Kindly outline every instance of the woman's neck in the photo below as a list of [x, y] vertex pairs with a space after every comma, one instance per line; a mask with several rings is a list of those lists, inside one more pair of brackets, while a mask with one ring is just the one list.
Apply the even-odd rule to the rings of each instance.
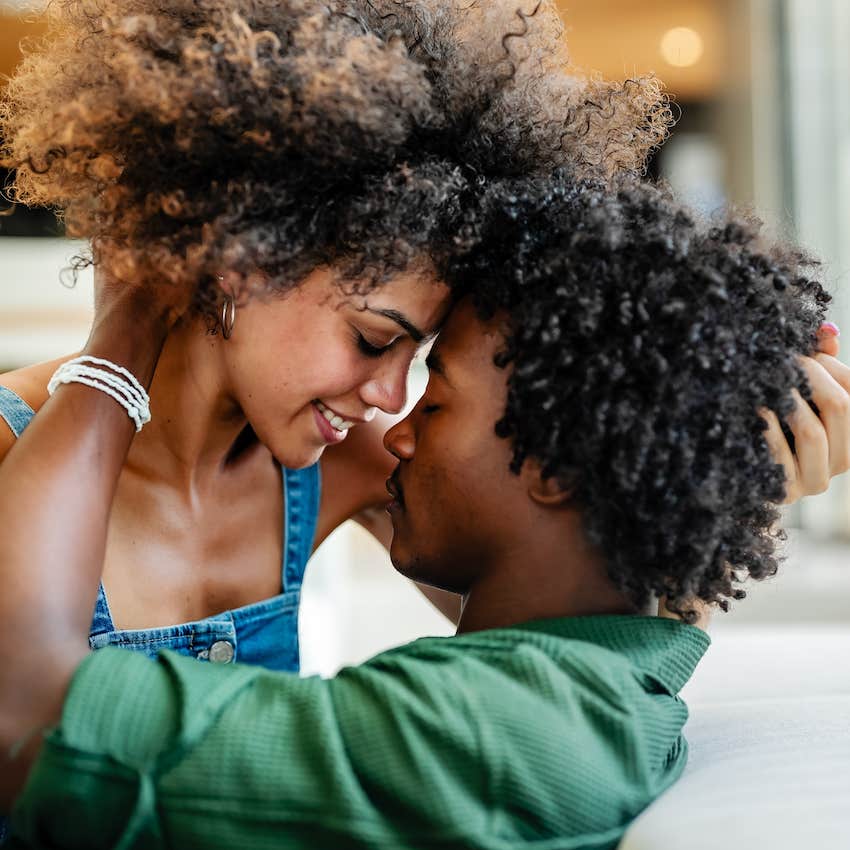
[[178, 325], [170, 334], [163, 348], [150, 389], [152, 420], [135, 439], [128, 454], [127, 467], [149, 478], [166, 482], [175, 487], [196, 492], [204, 489], [224, 471], [247, 422], [230, 388], [222, 348], [226, 344], [219, 335], [206, 334], [202, 321], [196, 321]]

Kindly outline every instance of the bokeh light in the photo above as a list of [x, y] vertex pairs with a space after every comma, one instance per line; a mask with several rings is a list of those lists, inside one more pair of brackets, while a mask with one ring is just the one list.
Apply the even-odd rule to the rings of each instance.
[[702, 56], [704, 51], [703, 39], [699, 33], [692, 28], [684, 27], [676, 27], [666, 31], [661, 40], [660, 48], [662, 56], [667, 63], [675, 67], [690, 67], [696, 64]]

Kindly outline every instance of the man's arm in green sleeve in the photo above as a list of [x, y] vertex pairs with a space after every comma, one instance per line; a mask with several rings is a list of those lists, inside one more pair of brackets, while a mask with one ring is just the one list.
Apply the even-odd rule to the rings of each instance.
[[170, 654], [155, 662], [118, 650], [103, 650], [84, 661], [72, 684], [60, 727], [49, 738], [16, 809], [14, 826], [22, 841], [37, 844], [48, 835], [52, 846], [112, 846], [122, 839], [132, 846], [253, 847], [277, 836], [288, 847], [390, 846], [404, 846], [404, 832], [413, 840], [464, 824], [472, 833], [482, 824], [480, 807], [486, 798], [475, 753], [478, 745], [468, 706], [461, 705], [463, 684], [435, 686], [432, 665], [389, 654], [375, 664], [346, 670], [334, 680], [306, 679], [249, 668], [206, 665]]

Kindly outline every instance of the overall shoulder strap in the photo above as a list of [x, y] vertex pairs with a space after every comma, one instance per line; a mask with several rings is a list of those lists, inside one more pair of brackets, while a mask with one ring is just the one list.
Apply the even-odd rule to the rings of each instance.
[[22, 433], [34, 416], [34, 411], [22, 398], [12, 391], [0, 385], [0, 416], [9, 426], [16, 437], [20, 437]]
[[301, 586], [307, 562], [312, 552], [315, 535], [321, 494], [320, 465], [317, 463], [305, 469], [294, 470], [283, 468], [283, 477], [285, 504], [285, 528], [283, 578], [283, 591], [297, 590]]

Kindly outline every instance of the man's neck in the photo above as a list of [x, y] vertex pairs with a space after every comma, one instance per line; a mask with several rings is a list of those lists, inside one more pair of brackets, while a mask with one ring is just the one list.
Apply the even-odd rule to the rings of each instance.
[[542, 593], [531, 599], [525, 598], [520, 605], [516, 598], [498, 592], [492, 595], [477, 589], [464, 597], [461, 616], [456, 634], [506, 627], [529, 621], [562, 617], [572, 617], [597, 615], [634, 614], [638, 613], [632, 604], [613, 588], [606, 596], [599, 595], [589, 598], [584, 594], [565, 595], [555, 597]]
[[616, 588], [608, 576], [602, 556], [586, 543], [578, 519], [565, 523], [558, 523], [552, 535], [539, 527], [529, 544], [503, 555], [501, 561], [493, 564], [464, 596], [458, 634], [508, 626], [533, 620], [563, 617], [638, 613], [629, 599]]

